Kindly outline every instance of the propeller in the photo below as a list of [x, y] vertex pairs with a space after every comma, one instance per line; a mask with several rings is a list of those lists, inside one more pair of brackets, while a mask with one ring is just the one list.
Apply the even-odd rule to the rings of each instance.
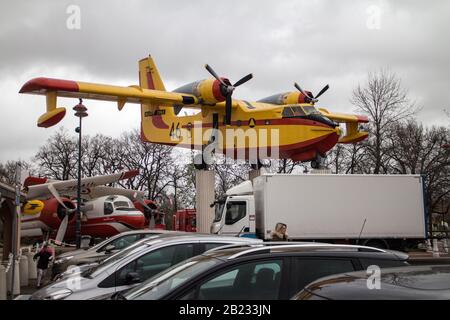
[[151, 208], [145, 203], [143, 195], [136, 192], [133, 194], [133, 198], [145, 208], [150, 211], [151, 211]]
[[320, 90], [320, 92], [314, 97], [311, 93], [311, 95], [306, 92], [296, 83], [294, 83], [294, 85], [302, 94], [310, 99], [312, 103], [318, 102], [318, 98], [329, 89], [329, 85], [328, 84]]
[[67, 229], [70, 212], [71, 213], [75, 211], [75, 209], [71, 209], [66, 206], [60, 197], [59, 193], [57, 191], [52, 184], [48, 184], [48, 188], [50, 192], [58, 202], [65, 210], [65, 215], [58, 229], [55, 241], [63, 242], [64, 237]]
[[249, 74], [238, 80], [233, 86], [228, 79], [220, 78], [214, 70], [207, 64], [204, 66], [207, 70], [220, 84], [221, 93], [225, 96], [225, 104], [226, 108], [225, 112], [226, 116], [225, 122], [227, 126], [231, 124], [232, 100], [232, 95], [235, 88], [243, 84], [253, 78], [253, 74]]

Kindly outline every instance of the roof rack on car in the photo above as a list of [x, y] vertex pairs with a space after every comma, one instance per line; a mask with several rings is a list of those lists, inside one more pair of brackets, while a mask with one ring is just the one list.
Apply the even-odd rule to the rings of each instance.
[[210, 252], [223, 250], [236, 248], [245, 247], [251, 247], [260, 246], [264, 243], [254, 242], [255, 243], [250, 242], [244, 243], [245, 242], [237, 244], [232, 244], [215, 247], [205, 252]]
[[263, 243], [255, 248], [250, 248], [246, 250], [234, 254], [227, 258], [229, 260], [237, 258], [243, 256], [247, 255], [256, 254], [260, 252], [265, 250], [269, 250], [269, 253], [272, 248], [281, 249], [297, 249], [320, 250], [325, 248], [330, 250], [334, 250], [353, 249], [356, 251], [361, 251], [374, 252], [387, 253], [387, 251], [382, 249], [372, 247], [356, 245], [335, 244], [331, 244], [314, 242], [309, 242], [288, 244], [286, 243], [280, 244], [280, 242], [275, 243], [275, 246], [273, 242], [266, 245]]
[[313, 242], [298, 242], [294, 241], [284, 242], [278, 241], [268, 242], [264, 242], [260, 241], [262, 242], [251, 242], [235, 244], [226, 245], [213, 248], [205, 252], [208, 252], [224, 250], [243, 247], [249, 247], [268, 246], [287, 245], [306, 244], [310, 244]]

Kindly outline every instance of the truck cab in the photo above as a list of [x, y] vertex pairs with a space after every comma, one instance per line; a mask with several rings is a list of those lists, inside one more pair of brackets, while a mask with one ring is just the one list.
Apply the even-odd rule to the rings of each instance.
[[221, 234], [231, 236], [235, 236], [256, 238], [255, 227], [255, 212], [252, 181], [246, 181], [230, 189], [226, 193], [226, 197], [218, 200], [214, 202], [215, 210], [215, 217], [211, 227], [211, 233], [216, 234]]

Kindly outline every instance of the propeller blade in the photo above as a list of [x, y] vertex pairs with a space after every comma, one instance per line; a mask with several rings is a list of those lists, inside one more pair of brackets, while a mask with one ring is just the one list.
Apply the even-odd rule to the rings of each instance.
[[249, 74], [245, 76], [236, 82], [233, 86], [236, 87], [243, 84], [244, 83], [248, 81], [253, 78], [253, 74]]
[[205, 67], [210, 74], [222, 84], [222, 85], [227, 86], [223, 81], [212, 68], [213, 67], [211, 67], [207, 64], [206, 63]]
[[226, 125], [230, 125], [231, 123], [231, 118], [232, 106], [232, 102], [231, 93], [228, 93], [226, 97], [226, 111], [225, 109], [226, 115], [225, 113], [226, 119]]
[[303, 90], [297, 83], [294, 83], [294, 86], [305, 96], [311, 99], [314, 99], [314, 97], [312, 97], [305, 92]]
[[51, 183], [50, 185], [49, 183], [48, 188], [50, 192], [55, 198], [61, 206], [62, 206], [67, 210], [69, 210], [60, 197], [59, 193], [57, 191]]
[[316, 100], [318, 97], [319, 97], [329, 89], [329, 85], [328, 84], [323, 88], [322, 89], [315, 97]]
[[152, 210], [145, 202], [143, 199], [139, 198], [140, 199], [137, 199], [140, 204], [145, 208], [150, 211]]
[[56, 238], [55, 240], [60, 242], [64, 241], [63, 240], [67, 229], [69, 216], [70, 215], [66, 214], [63, 220], [62, 220], [57, 233]]

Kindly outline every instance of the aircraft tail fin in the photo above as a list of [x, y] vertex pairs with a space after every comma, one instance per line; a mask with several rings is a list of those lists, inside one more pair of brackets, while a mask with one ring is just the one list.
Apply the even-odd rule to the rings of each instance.
[[155, 63], [152, 57], [149, 54], [148, 58], [141, 59], [139, 62], [139, 75], [140, 87], [146, 89], [152, 89], [157, 90], [166, 91], [165, 87]]

